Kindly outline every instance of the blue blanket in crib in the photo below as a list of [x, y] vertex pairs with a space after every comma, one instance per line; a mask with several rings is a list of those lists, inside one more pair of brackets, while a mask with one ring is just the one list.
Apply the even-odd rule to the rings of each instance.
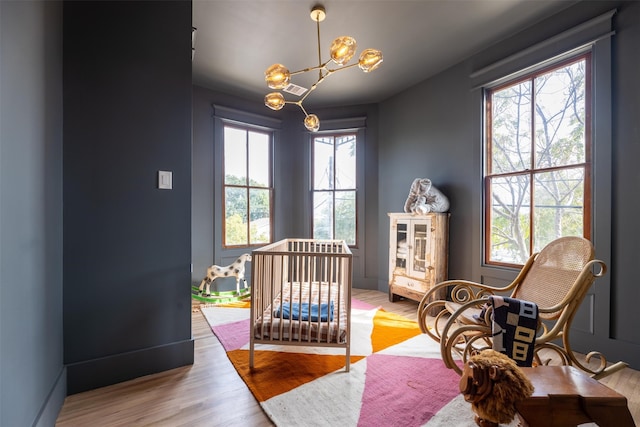
[[317, 321], [319, 320], [325, 322], [328, 320], [333, 322], [334, 308], [333, 300], [329, 303], [315, 304], [291, 302], [292, 303], [285, 302], [283, 306], [278, 306], [274, 311], [274, 317], [280, 317], [284, 319], [300, 320], [307, 321]]

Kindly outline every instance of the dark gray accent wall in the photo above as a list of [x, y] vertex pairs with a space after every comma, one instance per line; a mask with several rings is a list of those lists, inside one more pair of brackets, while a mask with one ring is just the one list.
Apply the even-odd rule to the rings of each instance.
[[451, 217], [449, 239], [449, 277], [470, 277], [472, 273], [471, 264], [472, 252], [469, 239], [471, 235], [473, 198], [482, 190], [482, 184], [473, 173], [479, 160], [476, 147], [477, 139], [473, 137], [473, 128], [471, 105], [471, 94], [466, 79], [468, 75], [467, 65], [458, 65], [382, 103], [380, 107], [379, 198], [379, 229], [380, 239], [379, 290], [388, 290], [389, 219], [387, 212], [402, 212], [411, 184], [415, 178], [427, 178], [449, 198]]
[[[193, 363], [190, 284], [191, 242], [191, 3], [186, 1], [84, 2], [69, 1], [64, 4], [64, 359], [67, 366], [68, 394], [74, 393]], [[159, 170], [173, 172], [173, 190], [157, 189]]]
[[[640, 330], [632, 319], [637, 318], [637, 303], [640, 297], [640, 287], [638, 283], [638, 261], [640, 257], [640, 201], [637, 196], [640, 183], [640, 170], [637, 159], [640, 159], [640, 71], [640, 56], [637, 49], [640, 44], [640, 2], [626, 2], [616, 16], [616, 26], [617, 32], [613, 49], [613, 60], [615, 65], [612, 71], [613, 76], [613, 176], [612, 195], [613, 203], [611, 207], [612, 219], [612, 259], [611, 266], [613, 318], [612, 316], [613, 337], [622, 342], [634, 343], [640, 347]], [[636, 348], [636, 360], [640, 360], [640, 348]], [[636, 368], [640, 367], [640, 362], [636, 362]]]
[[[640, 2], [584, 1], [495, 45], [459, 64], [380, 104], [379, 172], [380, 176], [379, 208], [380, 260], [385, 260], [388, 255], [388, 219], [383, 216], [386, 211], [401, 210], [411, 181], [416, 177], [429, 177], [451, 199], [449, 277], [483, 281], [480, 234], [482, 225], [481, 122], [480, 99], [470, 75], [475, 71], [615, 8], [617, 12], [613, 18], [615, 34], [611, 39], [612, 49], [612, 162], [610, 171], [613, 181], [611, 206], [604, 208], [612, 213], [611, 230], [597, 230], [597, 233], [611, 233], [611, 260], [606, 278], [599, 280], [611, 284], [610, 329], [599, 336], [591, 336], [592, 346], [579, 351], [600, 350], [612, 361], [624, 360], [637, 370], [640, 366], [640, 331], [633, 322], [640, 293], [635, 279], [637, 259], [640, 253], [638, 217], [640, 203], [635, 195], [640, 178], [636, 159], [640, 157], [640, 130], [638, 124], [640, 113], [640, 84], [637, 78], [640, 62], [636, 49], [640, 41]], [[380, 262], [379, 289], [387, 289], [388, 265]]]
[[54, 424], [66, 392], [65, 372], [63, 362], [63, 340], [62, 200], [62, 4], [57, 2], [1, 2], [0, 7], [0, 314], [0, 426], [50, 426]]

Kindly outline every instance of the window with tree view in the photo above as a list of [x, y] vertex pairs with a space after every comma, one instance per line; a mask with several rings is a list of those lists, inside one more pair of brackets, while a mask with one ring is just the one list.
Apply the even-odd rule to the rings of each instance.
[[345, 240], [348, 245], [356, 245], [356, 144], [357, 138], [355, 133], [347, 134], [323, 135], [313, 137], [313, 202], [313, 238], [318, 239], [334, 239]]
[[487, 120], [485, 180], [485, 261], [490, 264], [522, 265], [531, 254], [538, 251], [548, 243], [562, 236], [577, 235], [590, 238], [591, 183], [590, 68], [590, 53], [539, 70], [519, 79], [488, 90], [486, 94], [486, 116]]
[[270, 243], [272, 239], [271, 197], [272, 199], [271, 172], [271, 133], [224, 125], [224, 228], [224, 246], [246, 246]]

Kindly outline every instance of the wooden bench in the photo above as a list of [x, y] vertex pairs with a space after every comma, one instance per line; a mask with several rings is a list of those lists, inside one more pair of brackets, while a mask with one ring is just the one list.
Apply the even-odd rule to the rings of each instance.
[[533, 395], [516, 405], [518, 411], [525, 426], [538, 427], [561, 427], [576, 426], [584, 423], [595, 422], [600, 427], [636, 427], [628, 407], [626, 397], [620, 394], [588, 376], [573, 366], [540, 366], [532, 368], [521, 368], [531, 381], [535, 388]]

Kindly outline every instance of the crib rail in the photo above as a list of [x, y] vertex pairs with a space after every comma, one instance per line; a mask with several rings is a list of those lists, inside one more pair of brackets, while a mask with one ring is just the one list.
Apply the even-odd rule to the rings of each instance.
[[252, 258], [250, 367], [253, 367], [253, 353], [255, 344], [266, 344], [344, 347], [346, 351], [346, 371], [349, 367], [350, 323], [352, 275], [352, 254], [345, 242], [340, 240], [286, 239], [253, 251]]

